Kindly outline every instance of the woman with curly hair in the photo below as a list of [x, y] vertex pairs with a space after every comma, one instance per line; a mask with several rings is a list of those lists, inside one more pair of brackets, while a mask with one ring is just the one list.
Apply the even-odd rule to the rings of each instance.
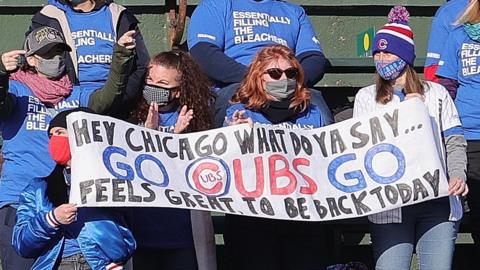
[[[130, 122], [152, 128], [174, 133], [203, 131], [213, 127], [211, 107], [214, 102], [214, 96], [210, 91], [209, 80], [201, 71], [190, 55], [179, 50], [159, 53], [150, 60], [146, 82], [143, 92], [143, 97], [134, 111], [130, 118]], [[140, 208], [133, 211], [133, 232], [138, 244], [138, 248], [133, 259], [135, 269], [199, 269], [212, 270], [216, 269], [215, 244], [211, 219], [209, 212], [193, 211], [180, 209], [160, 208]]]
[[[227, 109], [226, 124], [231, 125], [242, 123], [258, 123], [295, 129], [309, 129], [321, 127], [324, 123], [318, 107], [310, 103], [310, 91], [304, 87], [304, 73], [293, 52], [284, 45], [272, 45], [261, 50], [256, 56], [238, 90], [230, 101], [234, 104]], [[241, 216], [227, 215], [225, 227], [225, 238], [226, 252], [231, 264], [228, 269], [296, 269], [325, 269], [324, 258], [318, 254], [321, 249], [322, 243], [326, 243], [323, 227], [315, 223], [266, 219]]]

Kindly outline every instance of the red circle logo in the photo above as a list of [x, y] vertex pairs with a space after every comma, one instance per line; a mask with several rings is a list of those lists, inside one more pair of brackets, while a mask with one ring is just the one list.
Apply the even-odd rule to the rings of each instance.
[[191, 188], [203, 194], [211, 196], [220, 196], [225, 194], [228, 192], [230, 184], [230, 176], [228, 167], [224, 161], [216, 158], [209, 157], [209, 158], [200, 159], [188, 166], [186, 172], [186, 176], [187, 182]]

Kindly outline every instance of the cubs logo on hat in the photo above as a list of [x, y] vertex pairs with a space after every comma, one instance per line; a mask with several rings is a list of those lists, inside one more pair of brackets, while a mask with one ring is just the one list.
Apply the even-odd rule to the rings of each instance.
[[26, 52], [25, 56], [30, 56], [34, 54], [42, 55], [46, 53], [56, 46], [60, 46], [66, 51], [71, 51], [71, 47], [66, 43], [64, 38], [62, 34], [57, 30], [53, 28], [44, 26], [33, 30], [27, 37], [25, 41], [24, 48]]
[[411, 66], [414, 66], [415, 54], [414, 35], [408, 24], [409, 20], [409, 13], [405, 7], [401, 6], [396, 6], [390, 10], [388, 17], [388, 23], [383, 26], [376, 34], [374, 41], [373, 55], [374, 54], [382, 51], [394, 54], [401, 58]]

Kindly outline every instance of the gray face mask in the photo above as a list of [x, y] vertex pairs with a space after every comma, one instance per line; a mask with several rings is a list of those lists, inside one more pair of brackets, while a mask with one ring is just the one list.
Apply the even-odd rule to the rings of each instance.
[[295, 79], [288, 79], [284, 80], [281, 80], [266, 82], [266, 89], [269, 94], [281, 101], [282, 100], [288, 100], [294, 95], [296, 88], [297, 83]]
[[65, 63], [65, 59], [64, 55], [56, 55], [50, 59], [38, 59], [38, 65], [36, 68], [37, 72], [41, 73], [49, 78], [51, 78], [55, 79], [61, 77], [64, 73], [66, 67]]

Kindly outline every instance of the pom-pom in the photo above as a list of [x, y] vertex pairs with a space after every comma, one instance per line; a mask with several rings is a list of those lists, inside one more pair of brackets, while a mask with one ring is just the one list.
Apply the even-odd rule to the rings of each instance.
[[404, 6], [395, 6], [395, 7], [391, 9], [388, 15], [388, 23], [401, 23], [406, 24], [408, 23], [410, 14]]

